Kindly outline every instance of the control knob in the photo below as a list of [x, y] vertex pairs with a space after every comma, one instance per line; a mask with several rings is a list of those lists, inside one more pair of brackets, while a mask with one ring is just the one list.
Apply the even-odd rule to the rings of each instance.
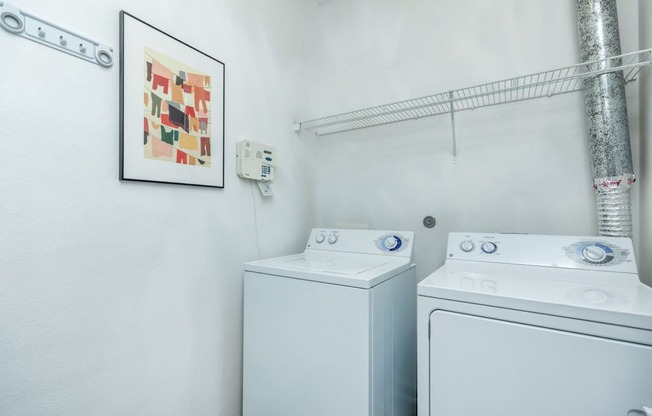
[[328, 238], [328, 242], [331, 244], [333, 244], [337, 242], [338, 238], [336, 234], [330, 234]]
[[320, 233], [321, 234], [317, 234], [315, 238], [315, 241], [320, 244], [325, 240], [325, 238], [324, 234]]
[[605, 259], [607, 255], [604, 249], [598, 246], [592, 245], [593, 246], [588, 246], [582, 251], [582, 255], [585, 260], [593, 263], [597, 263]]
[[481, 245], [481, 249], [484, 253], [491, 254], [497, 251], [497, 246], [495, 243], [491, 242], [485, 242]]
[[391, 250], [397, 247], [398, 243], [398, 239], [394, 236], [390, 236], [386, 238], [385, 239], [383, 243], [383, 244], [386, 249]]
[[469, 240], [465, 240], [467, 241], [463, 241], [460, 245], [460, 249], [465, 252], [470, 252], [475, 248], [475, 244], [471, 241]]

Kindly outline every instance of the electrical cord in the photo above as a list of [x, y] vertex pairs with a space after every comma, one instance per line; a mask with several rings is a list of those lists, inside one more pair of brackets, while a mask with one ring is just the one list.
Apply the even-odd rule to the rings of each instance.
[[255, 238], [258, 256], [258, 259], [262, 259], [261, 251], [260, 246], [259, 240], [258, 225], [258, 217], [256, 200], [255, 189], [254, 181], [250, 179], [252, 199], [254, 211], [254, 220], [255, 234]]

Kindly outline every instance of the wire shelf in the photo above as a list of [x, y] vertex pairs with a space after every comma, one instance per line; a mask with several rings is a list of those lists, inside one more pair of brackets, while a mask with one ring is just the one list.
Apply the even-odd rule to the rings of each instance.
[[652, 48], [640, 51], [583, 63], [567, 67], [445, 92], [320, 118], [295, 124], [295, 131], [308, 130], [318, 135], [324, 135], [392, 123], [496, 105], [582, 91], [584, 79], [604, 74], [622, 71], [626, 83], [634, 81], [642, 67], [652, 64]]

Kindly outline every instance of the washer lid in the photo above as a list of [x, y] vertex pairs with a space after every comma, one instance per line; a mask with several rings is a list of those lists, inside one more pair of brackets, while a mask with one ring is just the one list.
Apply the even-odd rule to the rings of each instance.
[[401, 257], [391, 257], [375, 255], [364, 255], [352, 253], [322, 252], [313, 252], [309, 251], [304, 253], [245, 263], [245, 271], [262, 273], [314, 281], [368, 289], [412, 267], [407, 258]]
[[561, 269], [516, 265], [497, 264], [465, 261], [448, 261], [446, 264], [418, 284], [418, 296], [429, 297], [540, 313], [652, 330], [652, 288], [641, 283], [636, 276], [632, 277], [627, 274], [600, 271]]
[[345, 259], [329, 258], [315, 258], [315, 256], [305, 256], [299, 256], [278, 262], [279, 265], [288, 269], [311, 272], [328, 273], [347, 275], [357, 275], [366, 271], [383, 266], [387, 262], [371, 261], [361, 261], [363, 260], [354, 261]]

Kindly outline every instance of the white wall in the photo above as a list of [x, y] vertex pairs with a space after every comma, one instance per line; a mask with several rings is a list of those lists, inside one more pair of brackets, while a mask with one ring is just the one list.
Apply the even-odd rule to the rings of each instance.
[[312, 164], [299, 156], [311, 152], [311, 142], [298, 140], [291, 128], [293, 118], [305, 118], [314, 113], [312, 94], [306, 93], [315, 82], [318, 35], [316, 29], [317, 5], [301, 0], [238, 0], [177, 2], [109, 0], [99, 2], [26, 0], [11, 3], [31, 13], [112, 46], [119, 52], [118, 13], [122, 8], [226, 63], [226, 167], [225, 190], [118, 181], [118, 133], [119, 66], [105, 69], [1, 31], [0, 109], [3, 131], [0, 146], [0, 415], [237, 415], [241, 412], [242, 263], [257, 258], [251, 187], [235, 176], [235, 142], [246, 137], [278, 146], [281, 164], [275, 184], [276, 197], [267, 201], [257, 196], [261, 256], [267, 257], [299, 251], [313, 222]]
[[[640, 126], [641, 132], [640, 155], [640, 176], [638, 180], [641, 191], [640, 213], [641, 217], [641, 233], [639, 264], [641, 277], [647, 283], [652, 286], [652, 241], [652, 70], [642, 71], [640, 78]], [[652, 20], [652, 2], [645, 0], [639, 0], [639, 17], [640, 49], [652, 48], [652, 30], [649, 24]]]
[[[452, 157], [451, 124], [449, 115], [321, 137], [318, 141], [320, 160], [317, 178], [318, 224], [331, 227], [341, 223], [362, 223], [378, 229], [406, 229], [416, 231], [415, 254], [419, 277], [425, 277], [443, 263], [448, 231], [524, 232], [547, 234], [591, 235], [597, 232], [596, 218], [582, 93], [456, 113], [457, 159]], [[567, 0], [427, 1], [360, 0], [353, 2], [334, 0], [320, 7], [322, 37], [320, 91], [320, 115], [334, 114], [571, 65], [580, 61], [574, 3]], [[638, 50], [637, 4], [623, 0], [619, 4], [622, 51]], [[638, 152], [638, 90], [628, 86], [630, 123], [633, 145]], [[434, 229], [425, 229], [420, 223], [425, 215], [433, 215], [439, 221]], [[634, 221], [638, 226], [638, 209], [634, 209]], [[631, 196], [637, 205], [636, 188]]]

